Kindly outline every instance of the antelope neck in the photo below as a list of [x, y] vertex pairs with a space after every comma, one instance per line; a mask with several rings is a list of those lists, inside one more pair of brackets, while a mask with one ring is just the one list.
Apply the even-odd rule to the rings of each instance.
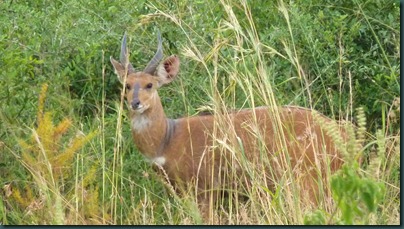
[[132, 131], [137, 146], [141, 153], [145, 155], [148, 159], [153, 160], [160, 157], [164, 157], [164, 152], [166, 148], [169, 144], [174, 134], [176, 127], [176, 120], [167, 118], [164, 114], [158, 113], [154, 113], [154, 115], [147, 114], [136, 114], [132, 113]]
[[176, 120], [166, 118], [166, 131], [163, 139], [161, 140], [160, 145], [156, 153], [156, 157], [160, 157], [164, 156], [163, 154], [164, 150], [170, 142], [175, 130], [175, 128]]

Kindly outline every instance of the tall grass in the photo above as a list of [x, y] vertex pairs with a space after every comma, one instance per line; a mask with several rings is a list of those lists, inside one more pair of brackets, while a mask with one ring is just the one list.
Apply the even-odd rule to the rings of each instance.
[[[242, 166], [243, 170], [248, 171], [247, 179], [253, 181], [253, 186], [248, 189], [232, 190], [236, 193], [241, 193], [249, 198], [247, 202], [240, 201], [237, 195], [230, 197], [227, 204], [223, 202], [215, 209], [209, 209], [213, 215], [221, 212], [216, 221], [210, 223], [226, 223], [291, 224], [301, 224], [305, 215], [313, 209], [301, 203], [296, 182], [289, 170], [277, 186], [275, 193], [271, 190], [266, 189], [266, 174], [262, 174], [260, 168], [264, 168], [265, 160], [263, 165], [247, 163], [242, 157], [242, 143], [237, 141], [230, 119], [227, 115], [228, 108], [237, 108], [236, 97], [242, 95], [245, 100], [241, 103], [246, 107], [255, 107], [259, 105], [266, 105], [273, 115], [279, 134], [273, 142], [279, 142], [286, 149], [286, 144], [280, 123], [278, 108], [270, 79], [274, 74], [266, 68], [264, 52], [287, 59], [295, 69], [298, 78], [302, 80], [303, 92], [309, 100], [309, 107], [315, 107], [311, 98], [310, 84], [300, 63], [293, 38], [294, 37], [289, 20], [289, 14], [283, 2], [279, 1], [279, 11], [283, 14], [290, 33], [290, 39], [283, 42], [286, 55], [281, 55], [282, 51], [261, 43], [251, 16], [251, 11], [245, 1], [241, 1], [241, 7], [247, 19], [246, 27], [241, 26], [229, 2], [220, 1], [229, 19], [222, 22], [217, 30], [211, 49], [204, 54], [191, 39], [188, 40], [189, 44], [183, 47], [183, 55], [201, 64], [209, 77], [210, 87], [205, 90], [209, 98], [208, 104], [203, 107], [213, 113], [216, 118], [216, 127], [212, 135], [214, 139], [213, 147], [217, 147], [228, 153], [235, 155], [234, 162], [222, 162], [229, 163], [233, 166], [237, 164]], [[359, 128], [356, 134], [351, 131], [349, 138], [352, 142], [350, 148], [346, 148], [341, 139], [335, 139], [336, 143], [345, 154], [347, 161], [358, 161], [364, 149], [357, 147], [365, 142], [365, 130], [364, 113], [359, 116]], [[342, 219], [335, 219], [335, 214], [338, 214], [338, 206], [332, 201], [325, 201], [319, 209], [326, 209], [330, 212], [328, 216], [323, 216], [327, 223], [369, 223], [369, 221], [355, 221], [351, 219], [345, 220], [347, 212], [342, 212]], [[176, 17], [156, 8], [157, 12], [177, 25], [185, 32], [191, 27]], [[346, 165], [349, 172], [358, 173], [356, 182], [360, 183], [359, 179], [369, 179], [363, 176], [357, 163]], [[384, 192], [382, 186], [378, 186], [380, 190], [375, 192], [380, 196], [370, 197], [371, 201], [361, 200], [367, 203], [379, 203]], [[281, 159], [285, 168], [290, 167], [290, 161], [285, 152], [285, 157]], [[337, 113], [347, 113], [346, 121], [353, 121], [352, 111], [340, 111]], [[325, 127], [331, 136], [336, 135], [338, 127], [333, 128]], [[237, 180], [232, 171], [228, 171], [228, 180]], [[331, 186], [331, 179], [328, 182], [319, 186], [320, 190]], [[251, 129], [257, 129], [257, 120], [254, 120]], [[369, 208], [368, 214], [375, 212], [375, 208]], [[223, 50], [229, 51], [230, 55], [222, 55]], [[264, 142], [262, 136], [256, 135], [260, 142]], [[342, 105], [334, 104], [337, 109], [341, 109]], [[376, 177], [374, 183], [381, 185]], [[350, 98], [354, 97], [350, 88]], [[370, 181], [370, 186], [364, 185], [368, 188], [374, 184]], [[383, 158], [383, 153], [378, 155]], [[247, 213], [245, 209], [251, 209]], [[332, 190], [336, 192], [341, 190]], [[266, 211], [261, 209], [270, 209]]]
[[[319, 70], [319, 76], [313, 79], [306, 71], [307, 62], [302, 56], [304, 50], [296, 40], [297, 34], [296, 22], [291, 21], [295, 14], [284, 1], [278, 1], [275, 6], [287, 30], [287, 36], [283, 36], [277, 47], [261, 38], [266, 35], [259, 31], [248, 1], [236, 2], [221, 0], [220, 7], [225, 15], [212, 30], [213, 39], [209, 40], [186, 17], [195, 15], [188, 13], [188, 6], [171, 7], [162, 3], [152, 3], [145, 5], [154, 12], [142, 15], [141, 20], [127, 25], [132, 44], [140, 41], [135, 34], [143, 34], [143, 29], [157, 20], [170, 25], [182, 42], [178, 49], [181, 59], [189, 69], [182, 68], [179, 79], [160, 92], [168, 116], [191, 115], [207, 110], [216, 116], [213, 146], [232, 156], [230, 161], [220, 161], [233, 166], [241, 166], [245, 172], [243, 179], [251, 180], [249, 187], [241, 185], [243, 181], [230, 168], [223, 179], [234, 181], [235, 186], [228, 190], [228, 197], [223, 198], [209, 211], [214, 217], [213, 224], [268, 224], [273, 225], [302, 224], [399, 224], [400, 189], [399, 168], [400, 131], [391, 126], [399, 121], [399, 98], [390, 107], [384, 106], [381, 129], [373, 133], [366, 130], [365, 114], [354, 111], [358, 104], [354, 104], [355, 90], [350, 73], [345, 77], [344, 66], [349, 65], [342, 42], [338, 43], [339, 52], [338, 61], [340, 70], [334, 74], [339, 79], [337, 92], [331, 92], [325, 85], [320, 96], [314, 93], [314, 81], [326, 81], [323, 70]], [[125, 102], [122, 93], [113, 103], [108, 103], [111, 90], [108, 77], [115, 77], [110, 72], [109, 55], [103, 50], [99, 55], [102, 61], [98, 66], [103, 74], [98, 76], [101, 87], [101, 102], [94, 105], [97, 111], [93, 117], [64, 119], [54, 126], [50, 113], [43, 113], [44, 109], [58, 109], [44, 102], [44, 92], [40, 93], [36, 127], [22, 127], [30, 132], [17, 149], [0, 140], [0, 148], [13, 156], [25, 168], [17, 171], [25, 180], [2, 183], [3, 193], [0, 208], [0, 220], [4, 224], [204, 224], [197, 208], [194, 190], [189, 190], [189, 195], [178, 196], [167, 179], [157, 174], [134, 147], [131, 139]], [[227, 113], [235, 109], [268, 106], [279, 133], [274, 140], [286, 149], [286, 139], [280, 124], [278, 106], [302, 101], [308, 108], [330, 110], [329, 116], [347, 122], [357, 122], [358, 130], [349, 130], [350, 142], [339, 147], [346, 152], [347, 164], [341, 171], [319, 184], [319, 189], [324, 193], [331, 193], [333, 200], [325, 198], [319, 206], [311, 206], [301, 201], [298, 185], [299, 181], [288, 168], [272, 190], [266, 186], [267, 176], [275, 176], [262, 172], [268, 160], [262, 147], [262, 160], [254, 163], [245, 159], [242, 144], [235, 135]], [[277, 59], [285, 60], [291, 78], [278, 82], [279, 69], [275, 65]], [[280, 92], [277, 88], [287, 84], [297, 85], [301, 90], [290, 93]], [[260, 143], [264, 141], [257, 129], [257, 120], [252, 120], [249, 127]], [[279, 159], [279, 167], [289, 168], [290, 161], [285, 151]], [[334, 97], [346, 98], [343, 86], [349, 84], [349, 106]], [[361, 167], [356, 162], [359, 154], [371, 159]], [[312, 49], [316, 49], [316, 44], [312, 34], [304, 34]], [[390, 70], [395, 71], [383, 50], [383, 56]], [[322, 95], [329, 101], [326, 109], [320, 101]], [[139, 55], [139, 50], [133, 50], [132, 63]], [[332, 127], [323, 127], [332, 134], [337, 131]], [[0, 116], [4, 121], [7, 114], [0, 110]], [[107, 22], [107, 16], [93, 14]], [[80, 59], [73, 64], [80, 69]], [[153, 47], [147, 47], [147, 52], [154, 51]], [[108, 14], [117, 9], [109, 7]], [[371, 28], [370, 17], [365, 18]], [[71, 129], [80, 134], [74, 136]], [[179, 96], [174, 98], [166, 98], [173, 95]], [[320, 66], [321, 59], [315, 65]]]

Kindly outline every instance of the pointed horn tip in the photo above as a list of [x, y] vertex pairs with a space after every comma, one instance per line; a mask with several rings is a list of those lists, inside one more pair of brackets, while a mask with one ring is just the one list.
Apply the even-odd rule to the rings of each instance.
[[159, 43], [162, 43], [161, 33], [159, 29], [157, 31], [157, 38]]
[[122, 44], [122, 46], [126, 46], [127, 40], [126, 32], [122, 38], [121, 46]]
[[123, 36], [122, 39], [120, 51], [120, 57], [119, 59], [121, 63], [125, 63], [127, 60], [129, 54], [128, 53], [129, 51], [127, 45], [127, 32], [125, 31]]

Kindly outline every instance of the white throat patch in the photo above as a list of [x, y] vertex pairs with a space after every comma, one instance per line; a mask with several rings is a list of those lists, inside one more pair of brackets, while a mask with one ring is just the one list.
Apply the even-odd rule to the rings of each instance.
[[149, 127], [150, 122], [149, 118], [142, 115], [137, 115], [133, 117], [131, 122], [132, 126], [132, 129], [136, 132], [140, 132]]
[[163, 156], [159, 156], [161, 157], [158, 157], [151, 159], [151, 163], [155, 163], [160, 166], [164, 166], [165, 162], [166, 162], [166, 158]]

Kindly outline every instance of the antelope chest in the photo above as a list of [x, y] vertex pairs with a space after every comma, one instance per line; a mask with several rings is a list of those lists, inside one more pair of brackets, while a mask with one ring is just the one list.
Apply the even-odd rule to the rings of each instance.
[[145, 116], [140, 115], [133, 118], [132, 117], [131, 124], [132, 130], [136, 132], [137, 133], [139, 133], [143, 131], [148, 128], [150, 124], [150, 120], [149, 118]]

